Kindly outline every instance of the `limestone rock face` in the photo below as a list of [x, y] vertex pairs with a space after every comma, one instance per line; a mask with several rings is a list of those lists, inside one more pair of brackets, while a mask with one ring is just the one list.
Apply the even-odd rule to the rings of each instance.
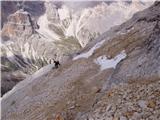
[[[32, 20], [31, 15], [27, 12], [21, 9], [16, 12], [8, 17], [8, 21], [3, 27], [1, 37], [2, 37], [2, 41], [1, 50], [2, 50], [1, 57], [1, 65], [3, 69], [2, 70], [2, 95], [9, 90], [16, 84], [20, 81], [24, 79], [25, 79], [25, 75], [22, 74], [25, 74], [20, 72], [26, 72], [21, 69], [22, 67], [25, 68], [27, 67], [27, 62], [25, 66], [24, 62], [24, 59], [30, 59], [25, 57], [28, 57], [24, 55], [23, 52], [22, 48], [18, 48], [21, 46], [25, 44], [23, 40], [32, 36], [35, 32], [35, 29], [38, 27], [36, 23]], [[21, 73], [18, 75], [12, 75], [14, 72], [19, 73]], [[20, 76], [22, 75], [24, 77], [19, 77], [20, 74]], [[18, 40], [22, 40], [22, 41], [19, 42]], [[16, 57], [17, 59], [17, 60], [15, 59]], [[26, 49], [28, 48], [23, 48]], [[17, 42], [17, 46], [16, 44]], [[23, 57], [22, 55], [23, 53]], [[23, 58], [24, 57], [26, 58]]]
[[[140, 2], [135, 2], [128, 3], [122, 2], [117, 2], [109, 4], [109, 2], [95, 2], [94, 6], [92, 3], [80, 2], [73, 2], [63, 3], [63, 2], [58, 4], [54, 2], [45, 2], [45, 6], [46, 10], [45, 14], [43, 15], [43, 19], [39, 19], [39, 23], [43, 23], [41, 21], [47, 20], [46, 21], [46, 25], [50, 31], [51, 33], [56, 34], [59, 38], [64, 37], [73, 37], [78, 40], [79, 44], [83, 47], [85, 47], [89, 42], [93, 40], [112, 27], [116, 25], [119, 25], [124, 22], [128, 19], [132, 17], [132, 15], [136, 12], [144, 9], [149, 6], [149, 4]], [[73, 5], [83, 9], [74, 8], [72, 4], [75, 4]], [[124, 9], [128, 9], [127, 11]], [[51, 37], [54, 38], [56, 37]]]
[[[99, 36], [104, 32], [108, 30], [115, 25], [120, 24], [130, 18], [134, 13], [143, 9], [147, 7], [147, 4], [143, 4], [139, 2], [130, 4], [123, 2], [106, 2], [54, 2], [32, 1], [10, 1], [12, 2], [3, 1], [2, 4], [2, 42], [2, 53], [1, 57], [3, 57], [2, 62], [2, 66], [3, 66], [12, 72], [16, 70], [20, 70], [26, 74], [31, 74], [33, 73], [42, 67], [53, 62], [53, 59], [57, 59], [62, 63], [70, 58], [71, 54], [78, 52], [79, 49], [85, 46]], [[125, 12], [124, 8], [129, 10]], [[112, 23], [113, 19], [116, 22]], [[115, 17], [118, 16], [118, 19]]]
[[54, 23], [58, 23], [60, 21], [58, 13], [58, 9], [56, 5], [52, 2], [46, 2], [45, 5], [47, 17], [48, 20], [53, 22]]
[[[131, 19], [124, 23], [111, 29], [89, 44], [77, 54], [75, 54], [57, 69], [51, 69], [55, 66], [51, 64], [43, 67], [27, 78], [16, 85], [13, 90], [4, 95], [2, 99], [2, 120], [11, 120], [9, 119], [21, 120], [25, 119], [30, 120], [60, 119], [75, 120], [91, 120], [96, 119], [121, 120], [132, 119], [130, 120], [147, 119], [158, 120], [160, 114], [159, 109], [160, 83], [159, 85], [160, 77], [160, 65], [158, 61], [160, 61], [160, 43], [159, 39], [160, 31], [159, 17], [160, 9], [160, 2], [155, 2], [155, 4], [141, 12], [136, 13]], [[105, 69], [101, 69], [101, 66], [106, 66], [110, 63], [111, 67], [105, 67]]]
[[[127, 25], [130, 24], [133, 29], [135, 37], [134, 37], [136, 40], [136, 36], [140, 35], [136, 33], [136, 28], [141, 28], [143, 25], [145, 28], [145, 30], [143, 29], [140, 31], [142, 35], [145, 35], [146, 34], [147, 36], [142, 37], [142, 42], [140, 45], [140, 39], [133, 44], [137, 44], [137, 47], [135, 51], [133, 47], [132, 49], [132, 44], [128, 45], [130, 46], [130, 49], [127, 51], [132, 51], [131, 54], [125, 62], [124, 65], [122, 62], [121, 68], [117, 69], [117, 70], [113, 76], [113, 80], [118, 81], [122, 80], [123, 81], [130, 79], [130, 81], [135, 80], [136, 78], [137, 81], [145, 78], [147, 80], [153, 79], [159, 77], [159, 72], [160, 70], [158, 66], [160, 65], [158, 61], [159, 61], [160, 57], [160, 53], [159, 49], [160, 43], [159, 39], [160, 37], [160, 27], [159, 16], [160, 12], [159, 3], [155, 3], [155, 6], [150, 8], [147, 10], [138, 14], [137, 14], [133, 17], [135, 21], [137, 21], [135, 25], [133, 21], [127, 21], [129, 22], [125, 24]], [[129, 39], [130, 39], [132, 37], [130, 34]], [[148, 34], [144, 33], [147, 32], [148, 32]]]
[[[23, 72], [26, 74], [31, 74], [36, 71], [40, 68], [48, 64], [49, 64], [53, 63], [53, 59], [55, 59], [59, 60], [63, 62], [69, 58], [69, 54], [71, 54], [76, 51], [80, 49], [80, 46], [78, 42], [74, 41], [74, 39], [73, 38], [69, 38], [65, 39], [64, 37], [61, 41], [54, 41], [54, 39], [49, 39], [44, 36], [36, 31], [39, 27], [37, 23], [33, 18], [30, 13], [21, 9], [17, 11], [13, 14], [8, 17], [8, 22], [4, 24], [2, 31], [2, 42], [1, 46], [2, 54], [1, 52], [2, 63], [0, 64], [9, 70], [1, 72], [12, 72], [18, 70]], [[6, 81], [8, 79], [5, 73], [4, 74], [4, 76], [2, 80]], [[11, 84], [10, 89], [15, 85]], [[25, 77], [21, 77], [22, 81]], [[20, 80], [19, 81], [15, 81], [17, 84]], [[8, 86], [7, 89], [8, 91]]]
[[4, 25], [2, 33], [2, 38], [4, 41], [7, 40], [7, 36], [8, 38], [9, 36], [8, 40], [9, 39], [17, 37], [22, 37], [20, 36], [28, 37], [32, 35], [35, 31], [36, 27], [37, 29], [38, 27], [31, 18], [30, 14], [22, 9], [20, 10], [19, 10], [13, 14], [8, 17], [8, 20], [7, 24]]

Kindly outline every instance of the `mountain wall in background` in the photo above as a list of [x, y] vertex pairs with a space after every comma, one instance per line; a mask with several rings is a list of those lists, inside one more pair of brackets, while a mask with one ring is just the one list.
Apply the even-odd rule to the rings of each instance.
[[2, 50], [1, 57], [2, 61], [1, 65], [2, 71], [2, 94], [3, 94], [12, 88], [16, 84], [27, 76], [33, 73], [45, 65], [53, 63], [54, 59], [58, 60], [63, 63], [70, 58], [72, 54], [76, 53], [82, 48], [95, 39], [100, 36], [106, 31], [112, 27], [120, 24], [132, 17], [135, 12], [142, 10], [150, 5], [152, 3], [132, 2], [93, 2], [94, 1], [86, 2], [61, 2], [31, 1], [2, 1], [2, 37], [1, 46]]
[[2, 120], [6, 120], [13, 119], [17, 120], [22, 119], [31, 120], [43, 120], [47, 119], [64, 120], [100, 120], [104, 119], [111, 120], [121, 120], [132, 119], [130, 120], [145, 119], [158, 120], [160, 115], [159, 109], [160, 83], [160, 63], [159, 65], [160, 57], [160, 15], [160, 2], [155, 2], [152, 6], [144, 10], [133, 15], [133, 17], [120, 25], [116, 26], [105, 32], [96, 39], [88, 43], [78, 54], [74, 54], [68, 58], [68, 60], [57, 69], [51, 69], [55, 66], [52, 64], [46, 65], [24, 80], [20, 82], [9, 92], [2, 97]]

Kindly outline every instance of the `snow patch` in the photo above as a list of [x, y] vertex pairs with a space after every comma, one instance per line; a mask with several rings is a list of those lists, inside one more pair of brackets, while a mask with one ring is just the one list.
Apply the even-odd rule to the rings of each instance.
[[123, 31], [124, 32], [121, 31], [117, 32], [117, 34], [122, 35], [126, 34], [132, 31], [133, 29], [134, 31], [134, 27], [131, 28], [131, 29]]
[[98, 57], [96, 60], [94, 60], [95, 63], [99, 65], [100, 65], [102, 71], [103, 70], [110, 68], [114, 68], [115, 69], [118, 63], [125, 58], [126, 58], [127, 55], [126, 54], [124, 50], [123, 51], [112, 59], [108, 59], [105, 55], [103, 56]]
[[103, 40], [99, 42], [88, 51], [89, 52], [83, 53], [81, 54], [76, 56], [76, 57], [73, 58], [73, 60], [76, 60], [80, 58], [88, 58], [93, 54], [96, 49], [100, 48], [105, 41], [106, 40]]

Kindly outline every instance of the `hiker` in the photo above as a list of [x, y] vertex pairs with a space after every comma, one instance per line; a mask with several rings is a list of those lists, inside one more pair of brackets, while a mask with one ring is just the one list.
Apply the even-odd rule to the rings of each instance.
[[61, 65], [60, 64], [59, 61], [54, 60], [55, 68], [59, 68], [57, 67]]

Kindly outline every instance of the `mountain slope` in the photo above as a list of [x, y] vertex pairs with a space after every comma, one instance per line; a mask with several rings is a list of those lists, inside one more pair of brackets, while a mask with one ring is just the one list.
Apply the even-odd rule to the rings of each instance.
[[[45, 74], [41, 74], [36, 78], [36, 74], [26, 79], [15, 86], [12, 91], [3, 96], [2, 101], [2, 119], [29, 120], [27, 119], [37, 120], [52, 119], [61, 120], [65, 119], [69, 120], [78, 119], [100, 119], [104, 118], [117, 119], [126, 119], [132, 117], [133, 113], [140, 112], [139, 118], [146, 118], [148, 115], [152, 120], [158, 119], [159, 114], [159, 87], [160, 73], [159, 69], [160, 53], [160, 27], [159, 22], [160, 6], [160, 2], [156, 2], [153, 6], [141, 12], [137, 13], [128, 21], [119, 26], [116, 27], [105, 33], [96, 40], [88, 45], [80, 52], [78, 56], [74, 55], [72, 60], [71, 58], [56, 70], [52, 70], [49, 66], [49, 71], [44, 70]], [[110, 108], [105, 107], [114, 100], [114, 103], [125, 102], [123, 110], [113, 105], [113, 112], [110, 113], [105, 110]], [[135, 111], [126, 111], [126, 104], [134, 104], [135, 100], [140, 100], [139, 106], [144, 109], [140, 110], [137, 107]], [[140, 98], [134, 98], [130, 101], [128, 96], [134, 97], [134, 84], [138, 90], [135, 96], [141, 93]], [[114, 63], [114, 66], [108, 67], [101, 69], [101, 65], [107, 64], [109, 62]], [[125, 94], [124, 101], [122, 101], [122, 97], [117, 98], [117, 94]], [[122, 113], [129, 112], [129, 113], [122, 115], [117, 112], [121, 110]], [[145, 91], [148, 88], [149, 90], [147, 95]], [[151, 111], [156, 111], [152, 114], [148, 114]], [[111, 98], [106, 97], [107, 92], [110, 97]], [[43, 72], [43, 68], [39, 73]], [[151, 101], [145, 101], [145, 99], [149, 100]], [[153, 92], [152, 96], [149, 95]], [[147, 109], [149, 112], [146, 112]]]
[[[1, 45], [2, 51], [1, 55], [2, 61], [1, 65], [3, 70], [2, 71], [3, 76], [2, 83], [2, 94], [3, 94], [10, 90], [16, 84], [27, 76], [32, 74], [44, 66], [53, 63], [53, 59], [59, 60], [62, 63], [68, 60], [72, 56], [70, 55], [77, 52], [84, 47], [96, 38], [102, 35], [105, 31], [109, 30], [112, 26], [118, 25], [122, 23], [131, 17], [135, 12], [140, 11], [148, 7], [152, 2], [139, 2], [141, 1], [127, 3], [123, 1], [111, 2], [91, 2], [93, 1], [85, 2], [67, 2], [27, 1], [2, 1], [2, 38]], [[124, 9], [128, 9], [127, 11]]]

